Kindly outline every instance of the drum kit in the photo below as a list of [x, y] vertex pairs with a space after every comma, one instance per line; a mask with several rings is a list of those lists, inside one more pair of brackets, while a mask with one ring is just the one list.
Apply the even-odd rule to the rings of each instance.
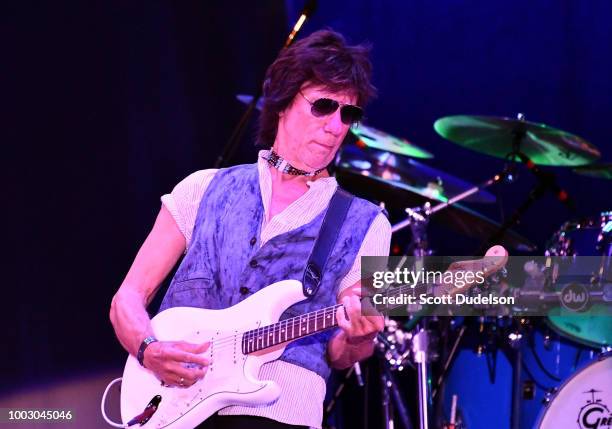
[[[457, 429], [502, 428], [514, 429], [525, 428], [549, 429], [558, 428], [599, 429], [612, 427], [612, 316], [597, 314], [597, 306], [612, 307], [612, 210], [586, 219], [570, 219], [548, 241], [543, 255], [569, 259], [584, 255], [599, 256], [597, 280], [591, 278], [588, 293], [598, 295], [599, 303], [580, 315], [569, 317], [552, 312], [546, 317], [512, 317], [508, 316], [387, 318], [385, 330], [377, 338], [382, 396], [382, 414], [386, 428], [403, 427], [407, 429], [414, 427], [406, 401], [419, 397], [419, 427]], [[434, 123], [434, 130], [443, 138], [466, 149], [505, 160], [505, 168], [481, 184], [475, 185], [427, 164], [435, 155], [410, 141], [363, 124], [352, 127], [347, 141], [338, 153], [332, 169], [340, 185], [354, 194], [380, 204], [392, 214], [405, 217], [393, 226], [394, 235], [405, 228], [409, 233], [398, 253], [419, 257], [434, 254], [427, 237], [431, 225], [443, 225], [457, 234], [477, 240], [483, 249], [492, 243], [504, 245], [512, 253], [535, 254], [537, 246], [513, 230], [526, 210], [546, 192], [552, 191], [560, 201], [569, 204], [566, 192], [556, 183], [554, 175], [540, 166], [569, 167], [576, 174], [604, 180], [612, 180], [612, 163], [597, 163], [601, 153], [595, 146], [578, 136], [543, 124], [527, 121], [520, 113], [516, 118], [458, 115], [441, 118]], [[526, 200], [501, 225], [462, 203], [491, 204], [497, 198], [485, 189], [499, 182], [512, 183], [520, 168], [527, 168], [538, 180]], [[401, 388], [401, 376], [407, 368], [417, 368], [420, 381], [414, 395]], [[553, 291], [565, 286], [561, 277], [545, 287]], [[249, 97], [239, 96], [240, 101], [249, 102]]]
[[[416, 392], [419, 399], [419, 427], [424, 428], [531, 428], [548, 429], [564, 427], [612, 427], [612, 391], [612, 360], [608, 352], [612, 343], [612, 316], [598, 316], [594, 308], [579, 317], [558, 316], [551, 312], [547, 319], [502, 317], [452, 318], [450, 322], [412, 318], [407, 321], [388, 319], [385, 331], [378, 336], [379, 357], [387, 364], [382, 372], [384, 416], [387, 428], [399, 426], [393, 419], [393, 409], [402, 428], [413, 426], [395, 390], [399, 382], [392, 374], [408, 367], [419, 369], [424, 360], [438, 371], [419, 373]], [[409, 245], [403, 250], [417, 257], [434, 253], [428, 246], [427, 229], [430, 218], [464, 235], [483, 240], [484, 244], [498, 242], [515, 251], [532, 253], [537, 249], [529, 240], [511, 230], [528, 207], [547, 190], [552, 190], [563, 201], [567, 194], [556, 184], [551, 173], [541, 170], [539, 166], [573, 167], [576, 173], [603, 179], [612, 178], [612, 164], [592, 164], [601, 156], [597, 148], [578, 136], [539, 123], [527, 122], [521, 114], [517, 119], [462, 115], [440, 118], [433, 127], [444, 138], [467, 149], [506, 160], [506, 168], [478, 187], [423, 163], [434, 156], [413, 143], [363, 125], [351, 130], [357, 140], [339, 152], [335, 165], [335, 174], [340, 184], [355, 194], [384, 203], [385, 208], [406, 207], [407, 219], [392, 226], [394, 233], [410, 226]], [[580, 255], [600, 255], [599, 278], [591, 293], [605, 295], [599, 306], [609, 306], [612, 302], [612, 212], [605, 212], [596, 217], [564, 224], [547, 245], [546, 255], [571, 258]], [[501, 225], [458, 203], [492, 203], [496, 198], [484, 188], [512, 177], [523, 163], [538, 179], [538, 185], [508, 221]], [[440, 349], [442, 340], [454, 339], [445, 352]], [[437, 382], [421, 384], [421, 380], [432, 380], [435, 373]], [[436, 401], [440, 416], [432, 416]], [[552, 289], [562, 286], [559, 279]]]

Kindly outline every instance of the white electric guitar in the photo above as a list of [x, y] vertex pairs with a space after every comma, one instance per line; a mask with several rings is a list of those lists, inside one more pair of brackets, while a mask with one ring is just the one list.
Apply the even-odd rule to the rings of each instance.
[[[221, 310], [210, 310], [187, 307], [170, 308], [152, 318], [152, 326], [157, 338], [162, 341], [185, 341], [193, 343], [210, 342], [210, 346], [204, 354], [211, 362], [204, 378], [189, 387], [167, 387], [150, 371], [140, 366], [135, 357], [129, 356], [124, 370], [121, 389], [121, 414], [124, 424], [141, 424], [146, 428], [191, 428], [197, 425], [222, 408], [232, 405], [258, 406], [274, 402], [281, 394], [280, 388], [272, 381], [257, 379], [261, 365], [280, 357], [288, 343], [296, 339], [317, 333], [337, 326], [336, 311], [340, 304], [278, 322], [279, 317], [289, 307], [303, 300], [302, 284], [295, 280], [285, 280], [270, 285], [232, 307]], [[483, 259], [453, 263], [451, 270], [474, 271], [481, 270], [489, 275], [501, 269], [506, 263], [508, 254], [502, 246], [493, 246]]]

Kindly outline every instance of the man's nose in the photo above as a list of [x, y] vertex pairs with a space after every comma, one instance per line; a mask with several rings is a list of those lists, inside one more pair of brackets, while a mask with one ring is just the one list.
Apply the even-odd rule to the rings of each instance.
[[329, 132], [337, 136], [341, 134], [344, 130], [346, 126], [341, 119], [341, 110], [339, 107], [335, 112], [331, 114], [326, 118], [325, 127], [324, 126], [325, 131]]

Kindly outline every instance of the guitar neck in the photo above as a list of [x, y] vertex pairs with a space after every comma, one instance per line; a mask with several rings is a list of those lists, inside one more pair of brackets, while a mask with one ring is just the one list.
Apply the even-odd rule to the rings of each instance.
[[338, 326], [336, 318], [336, 313], [338, 308], [342, 307], [342, 303], [326, 308], [291, 318], [285, 319], [274, 324], [265, 326], [260, 328], [244, 332], [242, 338], [242, 351], [246, 354], [252, 353], [279, 345], [288, 342], [324, 331]]

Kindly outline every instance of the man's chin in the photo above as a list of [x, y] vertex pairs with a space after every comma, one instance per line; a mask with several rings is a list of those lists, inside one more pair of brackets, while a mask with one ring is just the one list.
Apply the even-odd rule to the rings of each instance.
[[320, 163], [314, 163], [311, 165], [307, 165], [307, 171], [311, 172], [314, 171], [322, 170], [323, 169], [329, 165], [329, 163], [322, 163], [318, 162]]

